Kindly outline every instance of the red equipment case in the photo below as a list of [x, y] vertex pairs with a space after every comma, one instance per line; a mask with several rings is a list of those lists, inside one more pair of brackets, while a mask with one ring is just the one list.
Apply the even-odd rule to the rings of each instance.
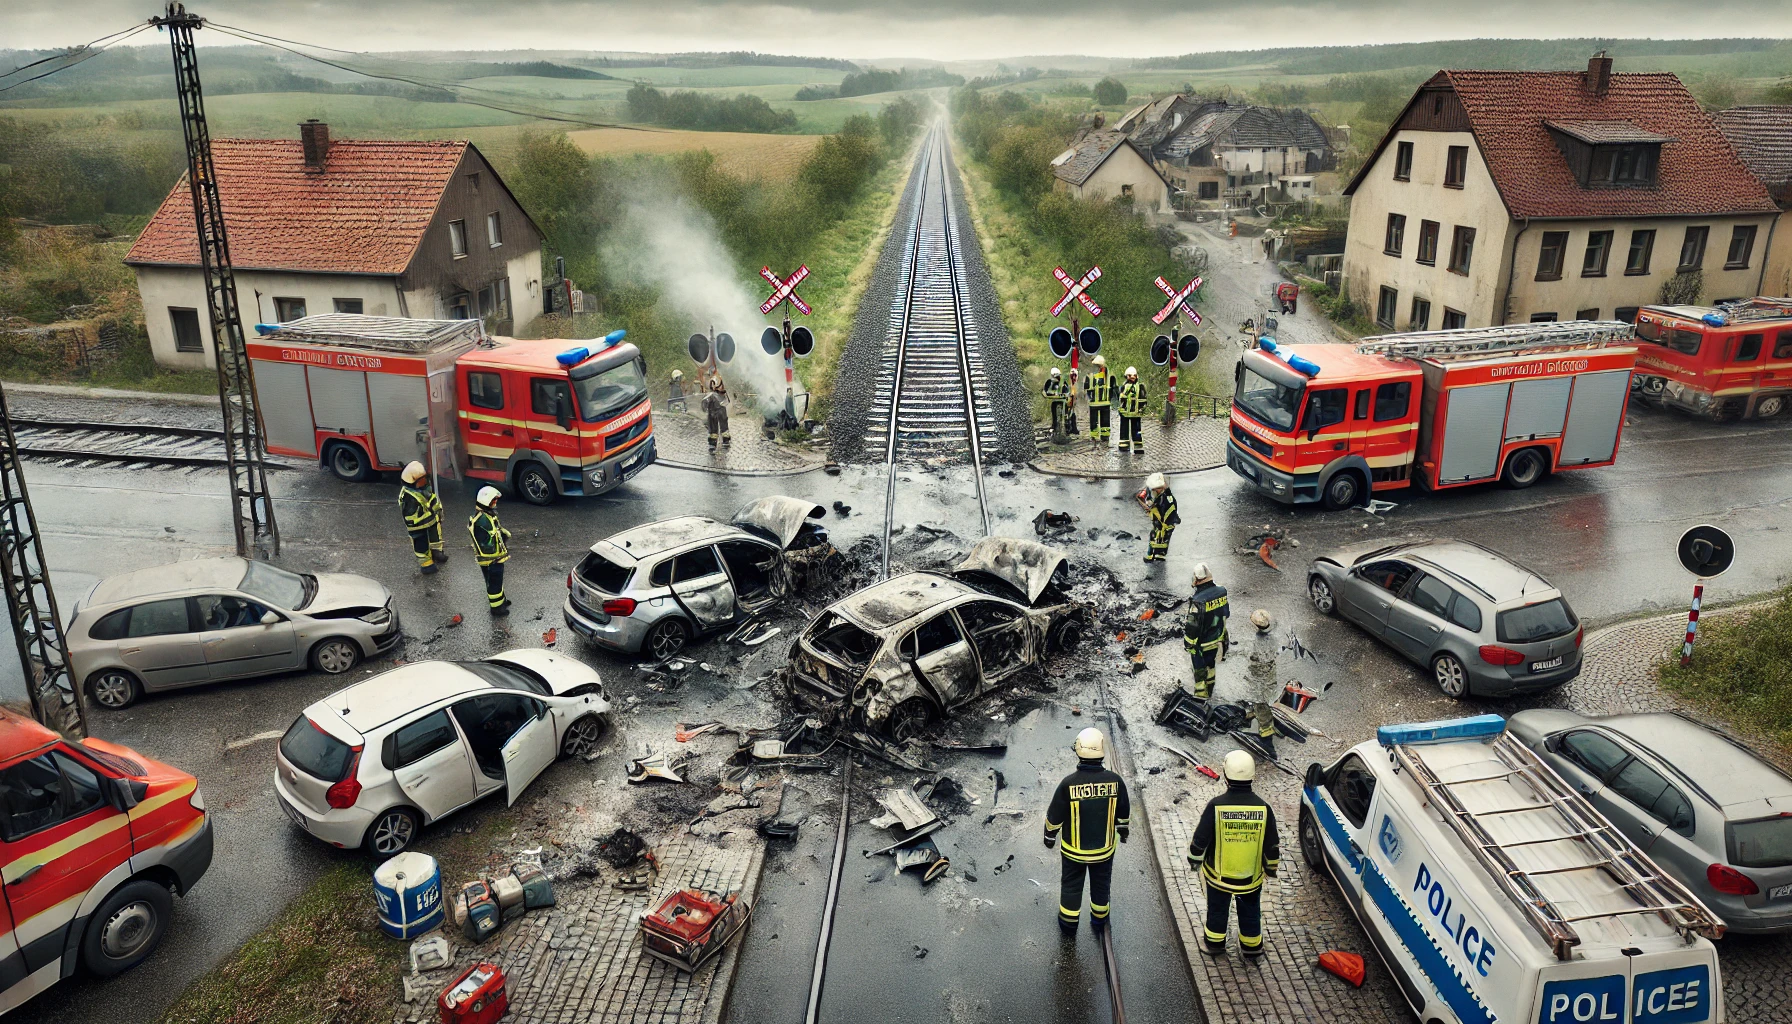
[[685, 889], [668, 896], [657, 909], [641, 915], [642, 946], [648, 954], [686, 971], [695, 971], [724, 948], [730, 939], [745, 927], [750, 917], [751, 905], [736, 894], [724, 895]]
[[505, 974], [496, 964], [482, 962], [472, 966], [449, 986], [438, 998], [440, 1024], [493, 1024], [505, 1015], [508, 1004]]

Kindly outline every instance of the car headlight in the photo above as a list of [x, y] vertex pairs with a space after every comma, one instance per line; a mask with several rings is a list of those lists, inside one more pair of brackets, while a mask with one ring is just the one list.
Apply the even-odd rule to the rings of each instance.
[[361, 617], [361, 620], [376, 625], [384, 625], [391, 621], [392, 615], [389, 608], [383, 607]]
[[191, 807], [201, 812], [206, 811], [206, 806], [202, 791], [197, 785], [188, 799]]

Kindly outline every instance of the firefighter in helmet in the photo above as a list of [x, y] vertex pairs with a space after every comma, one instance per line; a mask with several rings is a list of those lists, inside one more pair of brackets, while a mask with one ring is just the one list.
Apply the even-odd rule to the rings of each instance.
[[1216, 956], [1225, 954], [1231, 903], [1236, 902], [1238, 909], [1239, 946], [1246, 957], [1260, 956], [1263, 948], [1261, 894], [1265, 877], [1275, 878], [1279, 863], [1279, 840], [1273, 812], [1267, 802], [1251, 790], [1256, 767], [1252, 756], [1241, 749], [1227, 753], [1222, 766], [1227, 790], [1206, 804], [1189, 845], [1188, 858], [1190, 868], [1200, 873], [1207, 893], [1207, 912], [1203, 937], [1206, 951]]
[[1090, 426], [1090, 438], [1099, 445], [1105, 445], [1110, 438], [1110, 409], [1112, 397], [1112, 379], [1107, 373], [1105, 357], [1098, 355], [1093, 360], [1091, 373], [1083, 381]]
[[1191, 657], [1194, 680], [1194, 695], [1204, 700], [1212, 696], [1216, 673], [1215, 668], [1229, 646], [1227, 623], [1229, 612], [1226, 588], [1216, 584], [1207, 565], [1203, 563], [1196, 566], [1192, 582], [1194, 590], [1188, 604], [1185, 620], [1185, 649]]
[[719, 374], [711, 378], [709, 393], [703, 398], [702, 407], [706, 414], [707, 420], [709, 449], [713, 451], [717, 448], [718, 440], [723, 448], [731, 447], [731, 438], [729, 430], [728, 396], [723, 382]]
[[398, 501], [405, 528], [409, 533], [422, 575], [438, 572], [437, 563], [447, 561], [442, 534], [443, 508], [439, 497], [429, 488], [426, 468], [419, 462], [413, 461], [406, 466], [400, 475], [403, 482]]
[[1276, 729], [1271, 704], [1278, 696], [1276, 662], [1279, 652], [1271, 629], [1273, 622], [1269, 611], [1260, 608], [1252, 612], [1250, 619], [1255, 631], [1249, 660], [1248, 675], [1255, 704], [1254, 710], [1258, 741], [1267, 755], [1272, 758], [1276, 757], [1275, 738]]
[[496, 506], [501, 495], [497, 488], [488, 485], [481, 488], [476, 496], [476, 512], [469, 520], [469, 529], [476, 558], [483, 574], [491, 615], [500, 617], [510, 614], [510, 603], [503, 589], [504, 565], [509, 556], [507, 543], [511, 533], [502, 527], [496, 511]]
[[683, 383], [684, 375], [682, 369], [674, 369], [671, 373], [668, 396], [668, 412], [677, 412], [681, 413], [687, 411], [687, 401]]
[[1066, 433], [1067, 411], [1070, 389], [1059, 368], [1053, 365], [1050, 370], [1042, 391], [1049, 404], [1052, 435], [1055, 443], [1060, 443]]
[[1147, 397], [1146, 388], [1139, 379], [1137, 367], [1130, 366], [1125, 369], [1124, 381], [1119, 386], [1117, 398], [1119, 407], [1121, 437], [1118, 446], [1121, 451], [1143, 455], [1145, 449], [1142, 441], [1141, 424]]
[[1048, 808], [1043, 840], [1048, 849], [1059, 843], [1061, 858], [1059, 925], [1066, 934], [1074, 934], [1080, 920], [1085, 874], [1087, 878], [1092, 925], [1098, 933], [1106, 928], [1110, 905], [1110, 888], [1116, 843], [1128, 839], [1130, 807], [1126, 785], [1119, 775], [1104, 767], [1105, 739], [1098, 729], [1086, 728], [1077, 735], [1072, 748], [1078, 759], [1078, 767], [1059, 783]]
[[1164, 473], [1156, 472], [1147, 477], [1145, 490], [1135, 495], [1136, 500], [1150, 514], [1151, 528], [1148, 551], [1143, 560], [1148, 563], [1166, 560], [1171, 537], [1180, 520], [1175, 496], [1168, 487]]

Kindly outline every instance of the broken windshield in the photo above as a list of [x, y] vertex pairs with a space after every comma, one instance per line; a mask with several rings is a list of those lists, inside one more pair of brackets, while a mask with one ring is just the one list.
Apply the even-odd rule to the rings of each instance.
[[1300, 402], [1302, 389], [1279, 384], [1260, 375], [1253, 370], [1241, 364], [1234, 404], [1265, 425], [1281, 431], [1292, 431]]
[[861, 670], [868, 666], [877, 650], [878, 641], [875, 636], [832, 612], [827, 612], [810, 629], [807, 641], [815, 650], [856, 670]]
[[645, 373], [641, 359], [635, 359], [591, 376], [573, 380], [578, 395], [581, 419], [588, 423], [598, 423], [613, 417], [638, 402], [646, 393]]

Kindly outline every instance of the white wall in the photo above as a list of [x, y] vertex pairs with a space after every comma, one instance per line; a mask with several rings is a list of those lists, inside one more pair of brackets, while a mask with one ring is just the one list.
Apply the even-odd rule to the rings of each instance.
[[[1526, 322], [1533, 313], [1555, 312], [1561, 320], [1573, 319], [1579, 309], [1597, 308], [1601, 318], [1612, 318], [1614, 308], [1645, 305], [1659, 301], [1662, 285], [1675, 276], [1685, 231], [1690, 226], [1706, 226], [1709, 232], [1702, 268], [1704, 291], [1700, 301], [1753, 296], [1761, 279], [1763, 262], [1768, 259], [1767, 236], [1772, 217], [1691, 218], [1533, 222], [1518, 238], [1509, 322]], [[1559, 281], [1536, 281], [1536, 274], [1545, 232], [1568, 231], [1568, 240]], [[1604, 277], [1582, 277], [1584, 258], [1590, 232], [1612, 230], [1612, 246]], [[1755, 242], [1746, 269], [1724, 270], [1733, 226], [1756, 224]], [[1632, 234], [1639, 229], [1656, 231], [1648, 272], [1637, 276], [1625, 273]]]
[[[136, 267], [136, 274], [153, 355], [159, 365], [176, 369], [212, 369], [215, 365], [203, 277], [198, 269], [157, 267]], [[366, 315], [401, 316], [395, 280], [383, 277], [238, 271], [235, 275], [239, 307], [246, 336], [254, 337], [254, 324], [276, 322], [275, 297], [305, 299], [307, 314], [333, 312], [335, 298], [360, 298]], [[204, 349], [200, 353], [176, 352], [170, 306], [197, 309]]]
[[1087, 178], [1081, 187], [1070, 189], [1075, 196], [1089, 198], [1103, 197], [1112, 198], [1122, 195], [1122, 185], [1132, 185], [1133, 201], [1137, 209], [1160, 212], [1168, 208], [1169, 188], [1155, 170], [1128, 145], [1122, 145]]

